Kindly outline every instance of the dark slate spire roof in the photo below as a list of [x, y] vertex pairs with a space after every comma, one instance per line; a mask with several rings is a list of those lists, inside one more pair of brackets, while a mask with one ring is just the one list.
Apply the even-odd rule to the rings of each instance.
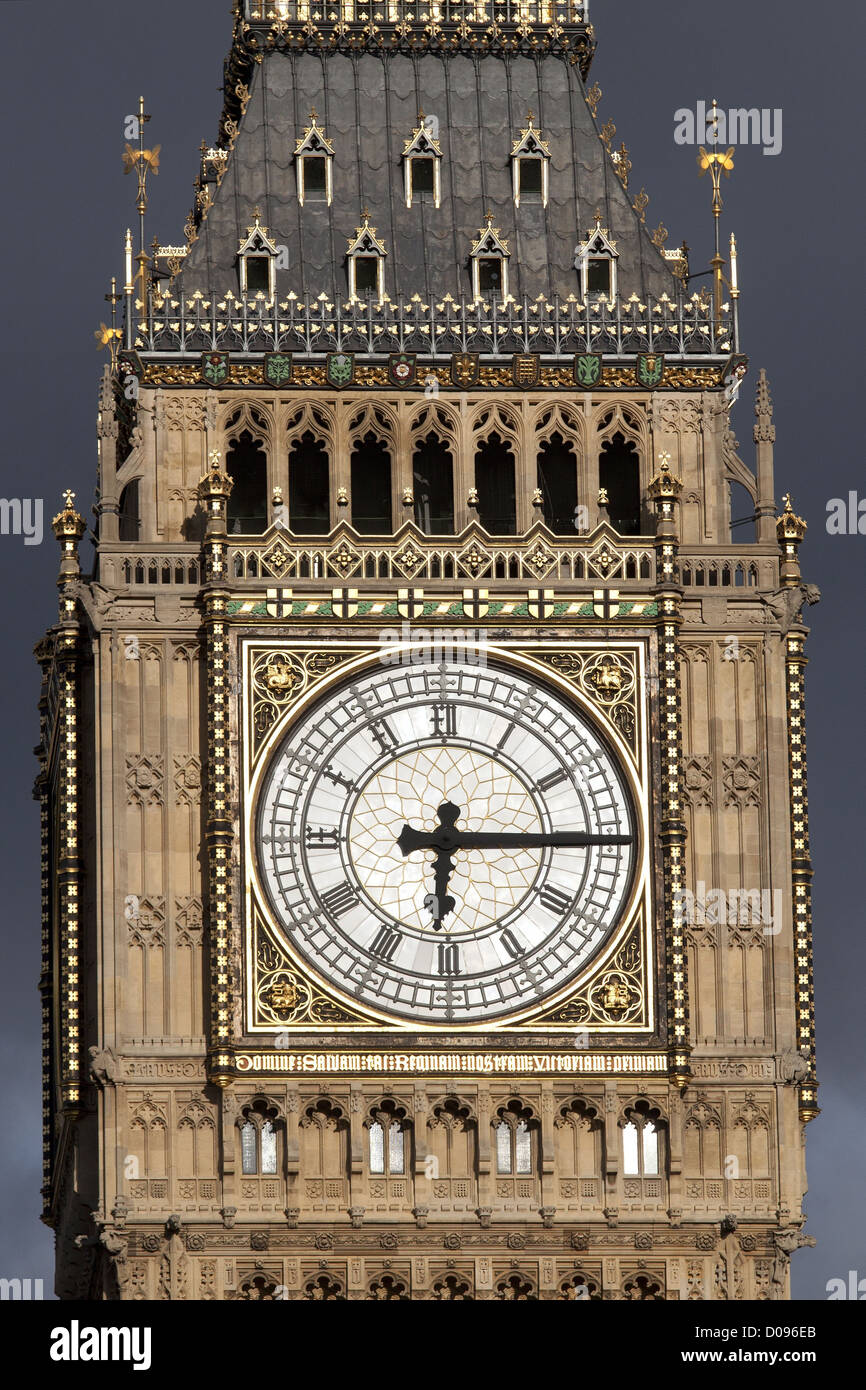
[[[472, 295], [468, 253], [486, 225], [486, 212], [509, 248], [509, 292], [517, 299], [578, 293], [574, 250], [596, 224], [596, 211], [618, 247], [618, 296], [676, 295], [677, 283], [632, 206], [587, 104], [580, 66], [570, 51], [458, 52], [344, 51], [287, 44], [264, 49], [244, 70], [250, 94], [219, 186], [209, 184], [213, 200], [183, 267], [182, 286], [186, 295], [197, 289], [210, 296], [238, 293], [237, 252], [257, 207], [275, 242], [288, 248], [288, 268], [277, 270], [277, 294], [348, 299], [345, 253], [368, 208], [370, 223], [386, 247], [385, 292], [393, 299], [418, 295], [426, 302]], [[440, 208], [425, 200], [405, 207], [401, 156], [422, 111], [437, 118], [442, 152]], [[526, 201], [514, 207], [510, 155], [530, 112], [551, 156], [548, 206]], [[298, 201], [294, 150], [310, 123], [311, 107], [334, 150], [332, 203]], [[236, 82], [239, 66], [227, 63], [227, 84]]]

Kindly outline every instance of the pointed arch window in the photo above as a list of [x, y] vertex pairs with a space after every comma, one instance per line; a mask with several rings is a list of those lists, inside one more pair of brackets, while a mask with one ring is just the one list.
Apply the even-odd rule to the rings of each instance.
[[662, 1170], [661, 1131], [659, 1112], [651, 1109], [646, 1102], [640, 1102], [626, 1113], [626, 1120], [622, 1127], [623, 1163], [623, 1176], [658, 1178]]
[[253, 297], [260, 293], [269, 299], [274, 298], [277, 246], [267, 227], [261, 224], [259, 208], [254, 209], [254, 221], [247, 229], [247, 236], [241, 239], [238, 249], [240, 291], [242, 298]]
[[556, 534], [563, 535], [572, 534], [576, 531], [578, 498], [577, 489], [577, 461], [572, 444], [557, 431], [540, 446], [537, 457], [537, 485], [542, 495], [543, 516], [546, 524]]
[[499, 1117], [494, 1129], [497, 1174], [505, 1176], [533, 1175], [534, 1170], [534, 1139], [531, 1113], [523, 1108], [519, 1101], [512, 1101], [499, 1112]]
[[406, 1112], [392, 1101], [384, 1101], [380, 1109], [372, 1110], [368, 1123], [369, 1173], [374, 1176], [401, 1176], [406, 1174], [408, 1153], [406, 1121]]
[[602, 227], [600, 214], [596, 213], [596, 227], [589, 232], [586, 240], [580, 243], [576, 249], [574, 264], [578, 274], [579, 294], [582, 301], [602, 299], [613, 300], [617, 292], [617, 265], [619, 254], [608, 230]]
[[611, 524], [621, 535], [639, 535], [641, 531], [641, 498], [640, 461], [636, 445], [618, 431], [603, 444], [599, 461], [599, 485], [607, 497], [608, 516]]
[[296, 143], [294, 155], [296, 168], [298, 202], [303, 206], [308, 202], [324, 202], [330, 207], [333, 194], [333, 166], [334, 150], [324, 131], [319, 125], [316, 110], [311, 108], [309, 126], [305, 128], [303, 135]]
[[265, 532], [268, 524], [267, 457], [261, 441], [255, 438], [248, 428], [244, 428], [230, 443], [226, 456], [226, 470], [233, 484], [227, 504], [227, 527], [229, 534], [255, 534]]
[[351, 301], [361, 301], [372, 299], [381, 302], [384, 297], [384, 267], [387, 253], [384, 244], [376, 235], [376, 228], [369, 225], [369, 214], [366, 208], [362, 214], [362, 225], [357, 228], [355, 237], [348, 239], [347, 253], [349, 296]]
[[329, 460], [326, 445], [308, 430], [292, 446], [289, 453], [289, 525], [292, 533], [306, 535], [326, 534], [331, 530]]
[[539, 130], [534, 127], [533, 114], [530, 110], [527, 120], [527, 127], [521, 130], [519, 138], [514, 141], [511, 152], [512, 182], [514, 204], [519, 207], [522, 202], [539, 202], [546, 207], [549, 195], [549, 177], [550, 151]]
[[509, 295], [509, 264], [510, 254], [507, 241], [502, 238], [498, 229], [492, 226], [492, 212], [486, 215], [487, 226], [480, 230], [478, 239], [473, 241], [470, 256], [473, 298], [477, 300], [493, 297], [503, 300]]
[[439, 208], [441, 200], [441, 169], [442, 153], [438, 140], [434, 139], [425, 122], [423, 112], [419, 112], [419, 126], [414, 129], [411, 136], [405, 143], [402, 156], [404, 175], [404, 197], [407, 208], [412, 208], [413, 202], [424, 201], [432, 202], [435, 208]]
[[415, 509], [415, 520], [420, 530], [429, 535], [454, 534], [454, 499], [452, 454], [435, 433], [431, 432], [416, 443], [413, 458], [413, 490]]
[[278, 1137], [276, 1125], [276, 1110], [259, 1100], [253, 1105], [245, 1108], [240, 1126], [241, 1154], [241, 1168], [244, 1175], [272, 1176], [278, 1174]]
[[352, 526], [361, 534], [376, 535], [391, 534], [392, 527], [391, 456], [386, 444], [369, 431], [355, 445], [351, 457]]
[[140, 529], [139, 508], [139, 479], [134, 479], [124, 487], [119, 500], [118, 525], [118, 537], [121, 542], [138, 542]]
[[478, 515], [480, 523], [491, 535], [512, 535], [516, 533], [515, 459], [510, 445], [495, 432], [478, 447], [475, 457], [475, 486], [478, 496]]

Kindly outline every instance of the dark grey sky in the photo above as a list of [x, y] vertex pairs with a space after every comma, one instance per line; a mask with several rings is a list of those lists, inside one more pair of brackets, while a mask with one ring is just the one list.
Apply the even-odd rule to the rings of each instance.
[[[751, 404], [757, 368], [768, 369], [777, 409], [777, 500], [788, 488], [810, 528], [802, 553], [804, 576], [822, 587], [824, 603], [810, 612], [808, 707], [819, 1062], [823, 1114], [808, 1128], [809, 1228], [819, 1242], [794, 1260], [794, 1297], [824, 1299], [827, 1279], [866, 1272], [864, 1048], [864, 631], [865, 536], [829, 536], [825, 526], [828, 499], [866, 493], [862, 428], [853, 428], [864, 396], [863, 227], [866, 210], [862, 171], [864, 11], [860, 5], [824, 7], [817, 22], [813, 0], [704, 6], [689, 0], [592, 0], [599, 47], [592, 74], [605, 90], [600, 115], [613, 118], [633, 158], [632, 189], [647, 188], [650, 226], [663, 219], [674, 243], [689, 242], [694, 272], [712, 255], [708, 180], [698, 181], [694, 149], [674, 144], [674, 111], [717, 96], [721, 107], [782, 108], [783, 148], [776, 158], [742, 147], [725, 194], [724, 229], [739, 236], [743, 346], [753, 366], [734, 420], [744, 459], [751, 463]], [[101, 357], [93, 343], [111, 273], [122, 276], [122, 234], [134, 221], [134, 180], [121, 174], [122, 120], [145, 94], [149, 142], [162, 144], [160, 175], [152, 183], [147, 239], [181, 242], [201, 140], [216, 138], [223, 60], [230, 38], [229, 0], [75, 0], [3, 0], [0, 23], [5, 59], [0, 95], [3, 205], [0, 259], [4, 324], [0, 345], [2, 496], [44, 497], [46, 540], [28, 547], [19, 536], [0, 536], [3, 605], [2, 720], [5, 784], [0, 819], [3, 861], [2, 1072], [7, 1090], [0, 1136], [0, 1276], [52, 1278], [52, 1236], [38, 1223], [40, 1170], [38, 815], [30, 796], [35, 767], [38, 680], [30, 648], [56, 614], [57, 547], [47, 527], [66, 485], [89, 515], [95, 479], [95, 408]]]

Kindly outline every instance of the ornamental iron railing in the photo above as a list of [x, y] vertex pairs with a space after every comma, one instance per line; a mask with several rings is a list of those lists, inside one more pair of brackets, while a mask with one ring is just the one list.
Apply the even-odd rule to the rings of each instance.
[[138, 301], [133, 345], [140, 351], [174, 357], [221, 351], [253, 356], [270, 352], [295, 352], [311, 359], [340, 351], [379, 359], [395, 353], [411, 353], [428, 362], [457, 353], [478, 353], [484, 358], [508, 360], [515, 354], [537, 354], [543, 358], [566, 359], [576, 354], [598, 354], [612, 359], [651, 353], [686, 359], [727, 357], [736, 347], [733, 317], [725, 304], [717, 321], [708, 295], [668, 296], [580, 302], [573, 296], [515, 300], [455, 300], [449, 293], [438, 303], [424, 304], [419, 297], [341, 302], [324, 295], [275, 301], [262, 295], [240, 299], [231, 292], [212, 300], [197, 291], [191, 295], [153, 297], [144, 316]]

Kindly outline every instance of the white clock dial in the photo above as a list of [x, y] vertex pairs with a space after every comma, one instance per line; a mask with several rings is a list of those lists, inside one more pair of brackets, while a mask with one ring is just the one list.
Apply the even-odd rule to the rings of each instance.
[[296, 722], [266, 769], [256, 811], [258, 868], [275, 918], [295, 950], [324, 979], [368, 1009], [404, 1020], [451, 1026], [497, 1020], [528, 1010], [566, 985], [611, 938], [629, 897], [637, 859], [636, 826], [627, 779], [606, 745], [576, 707], [514, 668], [452, 663], [376, 668], [328, 695]]

